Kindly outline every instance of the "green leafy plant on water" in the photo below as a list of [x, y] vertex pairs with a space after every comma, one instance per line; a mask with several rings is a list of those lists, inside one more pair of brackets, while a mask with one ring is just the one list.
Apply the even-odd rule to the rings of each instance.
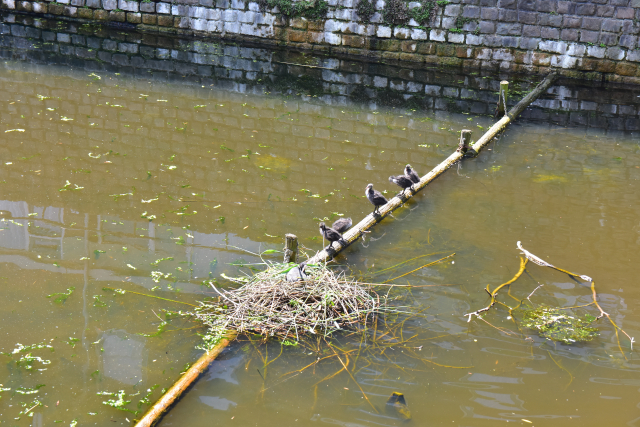
[[34, 387], [34, 388], [21, 387], [15, 388], [15, 392], [19, 394], [26, 395], [38, 393], [39, 389], [45, 386], [45, 384], [39, 384]]
[[167, 261], [171, 261], [175, 259], [172, 257], [164, 257], [166, 258], [161, 258], [154, 261], [155, 262], [150, 263], [150, 265], [154, 266], [158, 266], [160, 262]]
[[138, 333], [136, 334], [146, 337], [155, 337], [160, 335], [166, 328], [166, 327], [169, 323], [166, 321], [162, 321], [159, 325], [157, 330], [156, 332], [152, 334]]
[[44, 365], [47, 365], [51, 363], [51, 360], [47, 360], [42, 358], [38, 356], [33, 356], [31, 352], [25, 355], [22, 355], [18, 361], [16, 361], [16, 365], [20, 367], [21, 366], [28, 370], [33, 370], [34, 366], [33, 365], [36, 361]]
[[54, 293], [47, 296], [47, 298], [50, 298], [55, 297], [53, 302], [61, 304], [65, 302], [68, 297], [72, 294], [75, 289], [75, 287], [71, 287], [69, 288], [68, 288], [66, 293], [63, 292], [59, 293]]
[[148, 389], [147, 390], [147, 394], [137, 403], [137, 407], [140, 409], [142, 405], [147, 404], [147, 405], [151, 403], [151, 394], [152, 396], [154, 390], [158, 388], [160, 386], [157, 384], [155, 385], [154, 385]]
[[16, 344], [16, 348], [10, 353], [0, 353], [1, 354], [9, 355], [12, 354], [22, 353], [34, 350], [45, 348], [50, 348], [52, 352], [53, 351], [54, 351], [52, 346], [43, 342], [26, 346], [19, 343]]
[[223, 338], [226, 332], [226, 328], [218, 325], [209, 327], [205, 334], [197, 333], [202, 339], [202, 343], [196, 346], [195, 349], [200, 349], [206, 351], [213, 349], [218, 342]]
[[177, 281], [177, 277], [176, 279], [171, 272], [167, 273], [164, 273], [160, 271], [152, 271], [150, 275], [152, 279], [155, 283], [159, 283], [161, 279], [165, 279], [174, 283]]
[[97, 395], [108, 396], [112, 396], [116, 399], [109, 399], [102, 402], [105, 405], [110, 406], [119, 410], [132, 413], [136, 415], [141, 412], [125, 407], [132, 402], [129, 400], [124, 400], [127, 396], [124, 390], [120, 390], [114, 393], [110, 392], [103, 391], [97, 393]]
[[102, 295], [94, 295], [93, 297], [94, 301], [93, 306], [96, 307], [106, 307], [107, 305], [106, 303], [100, 300], [101, 296]]
[[69, 337], [69, 341], [67, 341], [67, 344], [71, 345], [73, 349], [76, 345], [80, 340], [80, 339], [72, 337]]
[[537, 331], [539, 335], [549, 340], [570, 344], [581, 342], [587, 342], [592, 340], [599, 335], [597, 328], [591, 326], [596, 319], [594, 316], [587, 314], [583, 317], [573, 317], [564, 310], [541, 305], [536, 308], [524, 311], [523, 326]]
[[33, 416], [33, 409], [37, 408], [38, 407], [43, 406], [43, 403], [37, 399], [35, 399], [31, 402], [21, 402], [20, 405], [23, 409], [19, 412], [19, 415], [28, 415], [29, 417]]

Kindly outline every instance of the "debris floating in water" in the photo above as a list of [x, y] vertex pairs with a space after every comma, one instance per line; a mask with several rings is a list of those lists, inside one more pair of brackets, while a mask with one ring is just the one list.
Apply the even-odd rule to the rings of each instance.
[[592, 326], [597, 317], [587, 314], [583, 317], [573, 316], [557, 308], [541, 305], [533, 309], [525, 310], [523, 322], [523, 326], [537, 331], [539, 335], [549, 340], [558, 341], [567, 344], [590, 341], [599, 335], [598, 329]]
[[398, 392], [393, 392], [389, 398], [386, 403], [386, 407], [389, 412], [394, 415], [405, 421], [411, 420], [411, 414], [403, 394]]

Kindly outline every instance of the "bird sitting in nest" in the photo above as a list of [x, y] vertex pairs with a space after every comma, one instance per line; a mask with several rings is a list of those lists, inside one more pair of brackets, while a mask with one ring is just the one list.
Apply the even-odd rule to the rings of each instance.
[[[389, 182], [393, 183], [397, 185], [403, 189], [409, 188], [413, 189], [413, 182], [409, 177], [405, 175], [402, 175], [394, 176], [393, 175], [389, 177]], [[398, 194], [399, 197], [403, 192], [399, 193]]]
[[352, 219], [350, 218], [339, 218], [333, 223], [331, 228], [332, 228], [340, 233], [343, 233], [349, 229], [352, 225]]
[[292, 267], [286, 275], [286, 280], [290, 282], [305, 281], [308, 277], [305, 271], [306, 263], [303, 263], [298, 266]]
[[330, 242], [330, 247], [333, 242], [337, 241], [342, 244], [344, 241], [341, 233], [332, 228], [326, 226], [324, 222], [319, 223], [319, 229], [321, 234], [324, 238]]
[[379, 207], [384, 205], [388, 203], [388, 200], [378, 191], [373, 189], [373, 184], [369, 183], [366, 188], [365, 194], [370, 202], [374, 205], [374, 214], [379, 214]]
[[[405, 167], [405, 176], [411, 180], [413, 184], [421, 182], [420, 181], [420, 176], [416, 173], [415, 169], [414, 171], [409, 163]], [[412, 185], [411, 189], [413, 190], [414, 188]]]

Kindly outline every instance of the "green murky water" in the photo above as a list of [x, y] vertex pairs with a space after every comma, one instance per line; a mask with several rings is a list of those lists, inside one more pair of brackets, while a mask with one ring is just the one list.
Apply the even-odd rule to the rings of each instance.
[[[185, 365], [198, 358], [201, 329], [186, 319], [173, 318], [163, 333], [153, 336], [164, 318], [161, 309], [188, 310], [201, 298], [214, 295], [206, 281], [247, 272], [231, 263], [260, 261], [252, 252], [282, 248], [284, 233], [295, 232], [309, 255], [323, 247], [316, 223], [346, 215], [358, 221], [372, 210], [362, 192], [369, 181], [392, 196], [396, 192], [386, 177], [399, 173], [407, 162], [424, 174], [456, 148], [459, 128], [473, 128], [477, 138], [494, 120], [485, 115], [374, 105], [369, 101], [343, 103], [302, 91], [286, 95], [226, 86], [217, 81], [158, 78], [158, 74], [139, 75], [7, 60], [0, 69], [0, 284], [2, 291], [0, 342], [0, 423], [4, 425], [128, 425], [178, 378]], [[523, 425], [637, 424], [638, 358], [629, 341], [604, 318], [596, 322], [601, 336], [589, 343], [572, 346], [549, 342], [518, 326], [523, 314], [497, 305], [482, 320], [464, 315], [488, 305], [487, 284], [492, 289], [512, 278], [519, 268], [518, 239], [528, 250], [559, 267], [593, 277], [602, 309], [632, 337], [637, 335], [640, 318], [634, 256], [639, 247], [640, 146], [637, 132], [519, 121], [488, 149], [450, 170], [336, 260], [376, 282], [390, 279], [455, 252], [455, 256], [395, 281], [413, 286], [403, 301], [422, 313], [405, 322], [401, 344], [378, 336], [375, 342], [360, 342], [360, 335], [336, 337], [335, 344], [347, 352], [348, 373], [334, 357], [300, 371], [319, 358], [310, 348], [252, 344], [245, 337], [232, 345], [159, 425], [404, 425], [383, 404], [394, 390], [405, 394], [415, 425], [493, 425], [511, 422]], [[530, 263], [521, 278], [497, 297], [512, 307], [529, 295], [533, 304], [567, 307], [591, 303], [590, 284]], [[102, 403], [124, 389], [128, 413]], [[370, 274], [427, 253], [389, 274]], [[572, 311], [597, 316], [600, 312], [592, 305]], [[624, 105], [639, 110], [637, 101]]]

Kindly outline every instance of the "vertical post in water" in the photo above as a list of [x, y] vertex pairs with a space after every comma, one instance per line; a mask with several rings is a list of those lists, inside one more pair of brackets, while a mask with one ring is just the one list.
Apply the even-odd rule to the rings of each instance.
[[297, 261], [298, 243], [297, 236], [293, 234], [286, 234], [285, 237], [284, 260], [285, 263], [292, 263], [290, 262], [296, 263]]
[[497, 107], [495, 117], [501, 117], [505, 115], [507, 110], [508, 93], [509, 81], [501, 81], [500, 84], [499, 98]]
[[469, 146], [471, 138], [472, 131], [467, 129], [463, 129], [462, 131], [461, 129], [461, 134], [458, 148], [456, 151], [461, 153], [466, 154], [470, 147]]

